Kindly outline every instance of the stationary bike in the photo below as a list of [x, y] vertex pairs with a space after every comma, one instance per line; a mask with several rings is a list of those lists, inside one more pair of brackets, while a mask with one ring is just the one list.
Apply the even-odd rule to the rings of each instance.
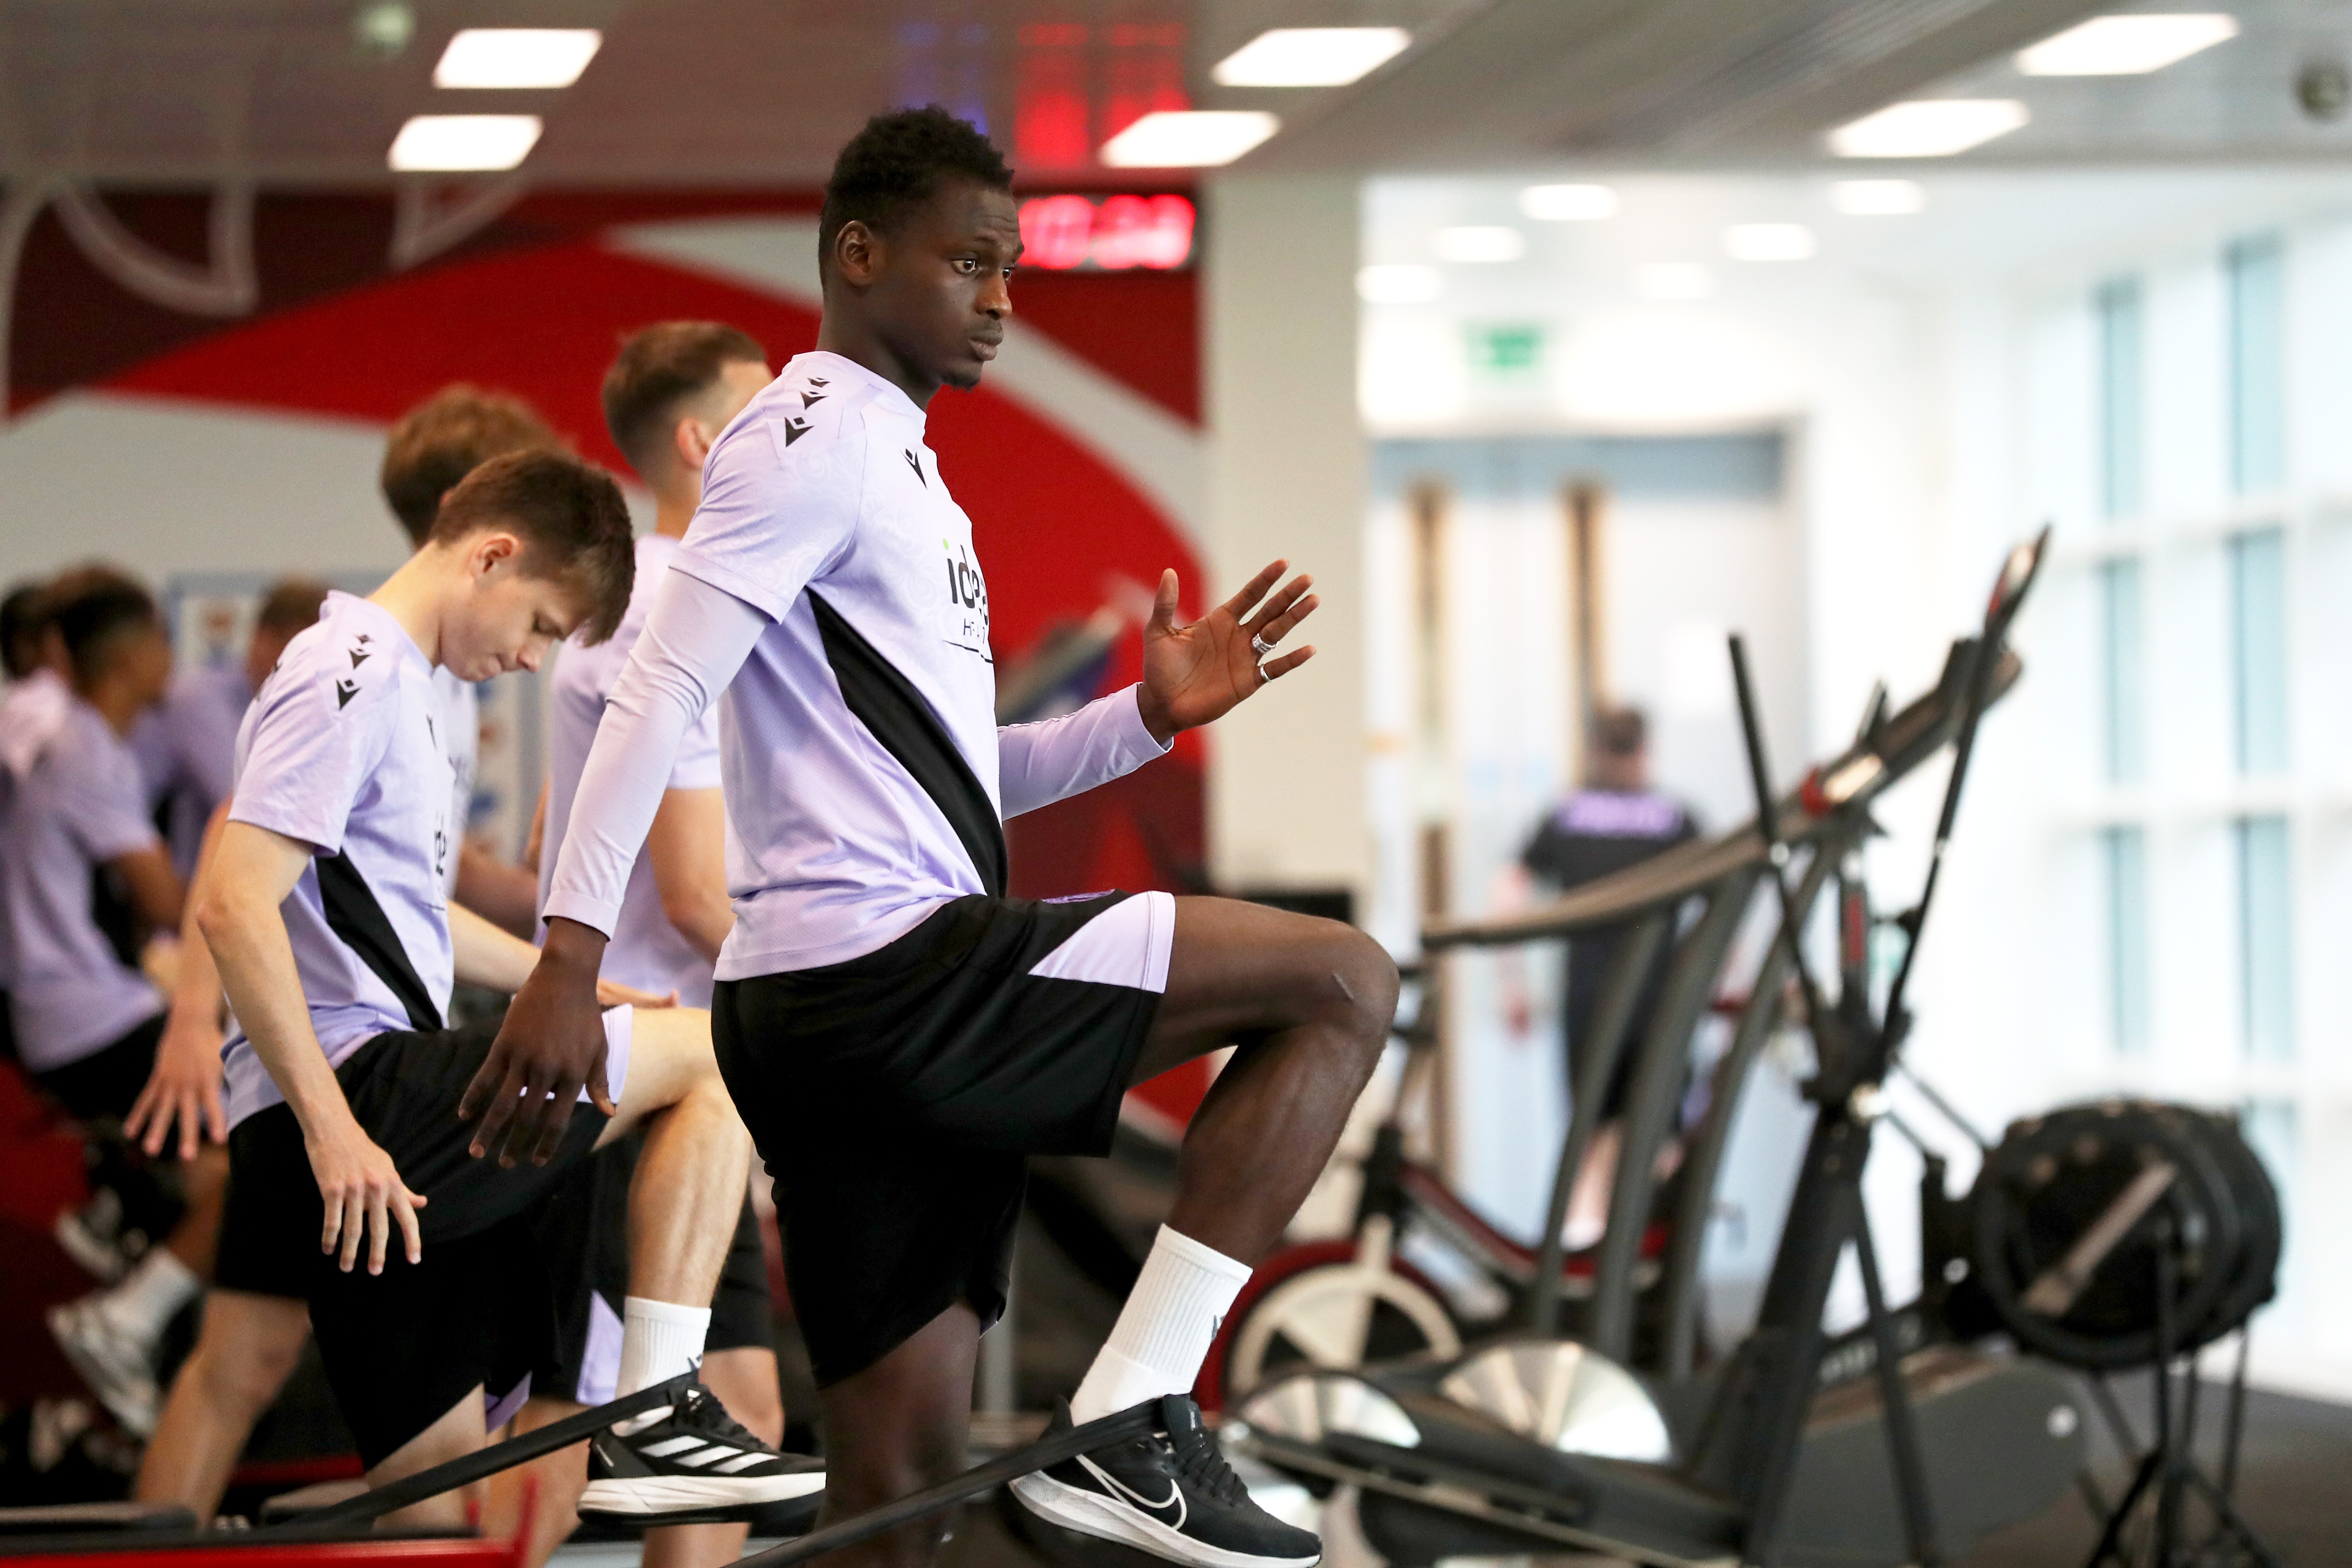
[[[1305, 1364], [1342, 1369], [1417, 1354], [1452, 1359], [1470, 1341], [1498, 1331], [1525, 1316], [1541, 1254], [1500, 1231], [1447, 1184], [1442, 1173], [1409, 1152], [1409, 1117], [1426, 1101], [1437, 1063], [1434, 1001], [1421, 968], [1406, 966], [1407, 982], [1422, 985], [1419, 1005], [1395, 1034], [1406, 1056], [1394, 1099], [1360, 1164], [1356, 1214], [1348, 1235], [1286, 1247], [1260, 1262], [1229, 1312], [1196, 1383], [1195, 1397], [1206, 1413], [1226, 1410], [1270, 1376]], [[1594, 1258], [1589, 1253], [1559, 1258], [1556, 1300], [1567, 1304], [1589, 1300], [1594, 1289]], [[1649, 1225], [1638, 1284], [1645, 1289], [1659, 1277], [1666, 1231]]]
[[[1673, 1568], [1699, 1563], [1925, 1564], [2055, 1500], [2080, 1465], [2084, 1422], [2074, 1389], [2053, 1372], [2018, 1358], [1943, 1343], [1906, 1344], [1888, 1308], [1862, 1198], [1862, 1178], [1908, 1018], [1903, 1004], [1984, 707], [2017, 673], [2002, 639], [2041, 563], [2047, 534], [2012, 552], [1995, 584], [1979, 637], [1956, 644], [1937, 690], [1890, 719], [1876, 703], [1854, 748], [1812, 775], [1786, 807], [1771, 795], [1743, 650], [1731, 649], [1759, 811], [1755, 830], [1681, 854], [1690, 864], [1653, 874], [1694, 874], [1706, 855], [1723, 890], [1675, 945], [1675, 971], [1713, 974], [1757, 881], [1773, 883], [1781, 918], [1733, 1052], [1767, 1029], [1788, 973], [1798, 980], [1818, 1068], [1805, 1089], [1816, 1117], [1756, 1329], [1714, 1377], [1662, 1383], [1664, 1403], [1619, 1365], [1628, 1339], [1622, 1292], [1601, 1304], [1590, 1346], [1533, 1331], [1455, 1357], [1350, 1373], [1307, 1371], [1275, 1381], [1244, 1402], [1234, 1446], [1317, 1486], [1352, 1486], [1367, 1539], [1393, 1563], [1574, 1548]], [[1871, 828], [1867, 805], [1889, 783], [1948, 742], [1956, 752], [1920, 900], [1897, 921], [1912, 940], [1882, 1007], [1874, 1008], [1867, 957], [1869, 920], [1850, 860]], [[1841, 993], [1832, 1003], [1814, 983], [1799, 940], [1807, 910], [1833, 873], [1840, 877]], [[1861, 1333], [1836, 1342], [1822, 1327], [1832, 1280], [1852, 1247], [1868, 1312]], [[1629, 1145], [1657, 1118], [1665, 1054], [1645, 1050], [1633, 1089]], [[1613, 1215], [1601, 1266], [1604, 1291], [1639, 1248]], [[1677, 1227], [1668, 1274], [1695, 1268], [1696, 1237]], [[1563, 1166], [1546, 1237], [1553, 1248], [1573, 1166]], [[1712, 1187], [1714, 1153], [1701, 1141], [1696, 1186]], [[1617, 1192], [1612, 1207], [1636, 1215], [1646, 1192]], [[1794, 848], [1811, 852], [1792, 887]], [[1654, 1026], [1687, 1030], [1689, 1015]]]

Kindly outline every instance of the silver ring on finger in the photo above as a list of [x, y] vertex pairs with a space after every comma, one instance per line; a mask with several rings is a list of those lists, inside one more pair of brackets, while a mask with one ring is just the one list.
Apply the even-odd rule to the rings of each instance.
[[1263, 661], [1275, 651], [1276, 644], [1258, 635], [1254, 635], [1251, 640], [1251, 646], [1258, 659]]

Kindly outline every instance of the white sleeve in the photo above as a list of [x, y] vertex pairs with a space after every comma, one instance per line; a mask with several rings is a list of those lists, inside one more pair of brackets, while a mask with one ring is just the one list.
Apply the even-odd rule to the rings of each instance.
[[1169, 749], [1151, 734], [1139, 714], [1139, 685], [1103, 697], [1073, 713], [1054, 720], [999, 728], [999, 784], [1003, 815], [1008, 819], [1109, 782], [1166, 753]]
[[614, 928], [633, 864], [672, 777], [674, 759], [689, 731], [736, 675], [770, 622], [758, 608], [684, 572], [666, 573], [642, 633], [610, 696], [573, 800], [542, 917], [562, 916], [610, 934]]

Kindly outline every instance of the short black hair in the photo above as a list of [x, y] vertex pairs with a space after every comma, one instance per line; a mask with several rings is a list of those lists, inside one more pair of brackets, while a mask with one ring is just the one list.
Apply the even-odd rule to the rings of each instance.
[[94, 564], [65, 574], [53, 584], [48, 595], [47, 617], [61, 637], [77, 684], [85, 686], [106, 671], [115, 649], [132, 634], [163, 632], [163, 618], [153, 597], [133, 578], [104, 564]]
[[912, 208], [929, 199], [944, 179], [965, 178], [993, 189], [1010, 190], [1014, 174], [996, 147], [976, 128], [937, 104], [875, 115], [840, 152], [828, 183], [819, 225], [820, 267], [828, 267], [836, 237], [847, 223], [859, 220], [877, 232], [890, 233]]
[[1601, 710], [1593, 716], [1590, 731], [1591, 743], [1598, 752], [1620, 758], [1628, 758], [1640, 754], [1646, 747], [1648, 726], [1645, 715], [1637, 707], [1619, 706]]
[[730, 363], [767, 363], [764, 346], [740, 329], [716, 321], [680, 321], [654, 323], [627, 337], [602, 384], [602, 405], [608, 429], [615, 445], [641, 476], [654, 479], [653, 468], [667, 449], [684, 402], [710, 389]]
[[583, 615], [581, 641], [591, 646], [612, 637], [626, 610], [634, 583], [635, 549], [629, 516], [619, 486], [608, 472], [563, 452], [540, 447], [493, 458], [472, 469], [450, 490], [438, 508], [429, 542], [453, 545], [483, 530], [508, 529], [523, 542], [522, 569], [526, 575], [562, 583], [572, 592]]
[[4, 661], [6, 677], [18, 680], [30, 674], [40, 663], [40, 634], [45, 619], [43, 601], [45, 585], [37, 582], [24, 582], [13, 586], [0, 601], [0, 661]]

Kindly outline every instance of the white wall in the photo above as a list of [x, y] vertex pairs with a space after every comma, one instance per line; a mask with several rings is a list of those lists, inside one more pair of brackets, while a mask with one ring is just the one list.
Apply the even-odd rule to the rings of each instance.
[[1363, 903], [1371, 884], [1372, 843], [1365, 815], [1363, 519], [1366, 448], [1354, 407], [1356, 321], [1351, 286], [1358, 245], [1358, 184], [1352, 178], [1230, 175], [1209, 181], [1204, 195], [1209, 251], [1203, 265], [1204, 344], [1210, 471], [1206, 556], [1216, 577], [1210, 602], [1223, 598], [1277, 555], [1315, 575], [1323, 605], [1291, 640], [1317, 647], [1317, 659], [1227, 716], [1210, 733], [1209, 826], [1213, 874], [1228, 887], [1346, 887]]

